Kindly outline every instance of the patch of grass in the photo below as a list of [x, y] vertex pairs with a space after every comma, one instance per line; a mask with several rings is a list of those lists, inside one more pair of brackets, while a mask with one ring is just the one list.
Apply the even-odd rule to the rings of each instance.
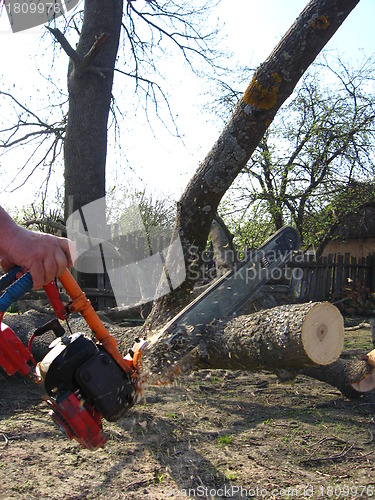
[[234, 436], [224, 435], [223, 436], [219, 436], [218, 441], [219, 446], [224, 446], [229, 445], [232, 443], [233, 437]]
[[169, 418], [174, 419], [178, 419], [179, 417], [177, 413], [169, 412], [171, 413], [166, 413], [166, 417]]
[[263, 423], [265, 426], [270, 425], [272, 422], [272, 418], [269, 418], [265, 420], [264, 419]]
[[154, 473], [153, 483], [156, 485], [161, 483], [165, 480], [165, 476], [158, 470], [155, 470]]

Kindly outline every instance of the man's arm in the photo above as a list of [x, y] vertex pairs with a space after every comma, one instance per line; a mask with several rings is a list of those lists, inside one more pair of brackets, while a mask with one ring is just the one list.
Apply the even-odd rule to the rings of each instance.
[[1, 265], [5, 272], [16, 265], [20, 266], [24, 272], [30, 271], [34, 284], [34, 288], [40, 288], [51, 281], [56, 277], [61, 276], [67, 267], [72, 267], [75, 256], [75, 247], [74, 243], [67, 239], [58, 237], [43, 233], [37, 233], [23, 228], [16, 223], [2, 207], [0, 207], [0, 253]]

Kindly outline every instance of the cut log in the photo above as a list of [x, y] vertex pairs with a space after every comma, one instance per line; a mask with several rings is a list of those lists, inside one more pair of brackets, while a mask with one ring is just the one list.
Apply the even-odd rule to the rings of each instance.
[[308, 366], [330, 364], [338, 359], [343, 349], [344, 327], [342, 316], [336, 307], [328, 302], [284, 305], [246, 316], [237, 317], [226, 323], [218, 322], [206, 326], [204, 330], [189, 332], [179, 332], [179, 344], [171, 346], [170, 333], [157, 337], [157, 341], [151, 343], [144, 356], [144, 368], [146, 375], [156, 382], [160, 378], [165, 379], [171, 371], [176, 372], [176, 367], [183, 371], [202, 368], [241, 370], [266, 369], [270, 371], [290, 370], [294, 373]]
[[338, 359], [343, 349], [344, 326], [342, 317], [337, 308], [330, 303], [311, 303], [307, 304], [286, 305], [263, 311], [247, 316], [243, 316], [232, 320], [222, 329], [215, 330], [201, 342], [197, 363], [201, 366], [212, 365], [216, 368], [247, 369], [256, 367], [300, 369], [305, 366], [330, 364]]
[[372, 372], [364, 376], [364, 378], [358, 382], [356, 382], [352, 383], [352, 387], [357, 391], [360, 393], [364, 393], [372, 391], [375, 389], [375, 370], [372, 371]]
[[[168, 338], [158, 336], [158, 341], [145, 352], [144, 363], [146, 378], [149, 383], [166, 383], [181, 371], [186, 371], [203, 368], [253, 371], [261, 369], [276, 373], [281, 382], [289, 381], [302, 374], [326, 383], [336, 388], [345, 396], [351, 399], [359, 398], [363, 393], [375, 389], [375, 351], [352, 360], [339, 359], [343, 348], [344, 328], [343, 319], [338, 309], [331, 303], [316, 303], [285, 305], [232, 319], [228, 323], [219, 322], [206, 326], [205, 330], [190, 336], [186, 331], [179, 344], [168, 348]], [[186, 355], [186, 347], [190, 345], [190, 354]]]

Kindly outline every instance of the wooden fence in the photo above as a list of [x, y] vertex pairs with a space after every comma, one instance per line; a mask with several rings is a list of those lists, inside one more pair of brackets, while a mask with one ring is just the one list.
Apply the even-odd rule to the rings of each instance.
[[[143, 261], [152, 255], [156, 254], [165, 250], [170, 242], [170, 238], [165, 235], [159, 235], [149, 238], [132, 234], [126, 234], [128, 235], [114, 236], [111, 241], [119, 251], [123, 259], [110, 258], [106, 257], [105, 264], [107, 268], [117, 269], [124, 265]], [[85, 292], [93, 303], [95, 308], [101, 310], [117, 306], [115, 299], [112, 285], [120, 286], [127, 295], [131, 297], [133, 283], [111, 283], [108, 274], [96, 273], [96, 282], [97, 284], [95, 288], [85, 288]], [[112, 273], [112, 279], [121, 279], [122, 273]]]
[[375, 254], [371, 255], [366, 258], [359, 258], [353, 257], [347, 253], [344, 255], [338, 254], [330, 255], [316, 259], [312, 256], [299, 254], [287, 265], [288, 272], [286, 274], [289, 279], [291, 290], [298, 299], [302, 301], [306, 301], [311, 300], [315, 301], [324, 300], [339, 300], [344, 290], [349, 288], [353, 289], [359, 285], [373, 289], [375, 279]]
[[[284, 269], [283, 280], [287, 280], [292, 293], [300, 301], [340, 300], [344, 289], [354, 288], [358, 285], [370, 288], [375, 292], [375, 254], [364, 258], [356, 258], [347, 253], [343, 255], [338, 254], [317, 258], [313, 255], [300, 253], [296, 254]], [[125, 252], [132, 262], [140, 261], [158, 252], [162, 252], [169, 244], [168, 236], [159, 235], [149, 240], [143, 237], [132, 235], [114, 237], [113, 242], [120, 252]], [[108, 276], [99, 273], [97, 283], [97, 289], [86, 290], [88, 296], [94, 301], [97, 308], [102, 309], [116, 305]], [[207, 250], [201, 270], [201, 278], [204, 282], [206, 277], [215, 278], [213, 252], [212, 247]], [[124, 284], [120, 286], [128, 286]]]

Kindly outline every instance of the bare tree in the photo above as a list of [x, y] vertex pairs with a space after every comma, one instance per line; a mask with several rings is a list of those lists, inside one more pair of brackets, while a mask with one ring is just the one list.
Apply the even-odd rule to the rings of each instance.
[[[317, 63], [312, 71], [304, 78], [293, 98], [280, 112], [277, 119], [267, 131], [231, 193], [232, 199], [237, 205], [242, 217], [256, 219], [263, 226], [255, 212], [262, 205], [261, 216], [267, 215], [272, 224], [272, 231], [278, 230], [287, 222], [293, 221], [306, 243], [316, 242], [314, 218], [318, 219], [323, 207], [327, 206], [338, 193], [355, 180], [372, 178], [374, 174], [373, 158], [375, 103], [372, 90], [374, 82], [374, 62], [372, 58], [366, 60], [354, 70], [340, 60], [336, 71], [330, 68], [325, 57], [324, 64]], [[329, 86], [321, 84], [323, 80], [330, 81]]]
[[[74, 210], [105, 195], [105, 178], [108, 129], [119, 140], [119, 120], [127, 114], [113, 92], [114, 74], [118, 82], [117, 89], [122, 84], [121, 93], [126, 92], [134, 100], [136, 94], [149, 117], [153, 105], [155, 114], [167, 125], [167, 119], [177, 134], [172, 111], [169, 105], [167, 89], [158, 62], [163, 59], [180, 57], [196, 74], [218, 67], [219, 54], [214, 48], [218, 32], [216, 27], [210, 29], [205, 27], [209, 12], [218, 3], [202, 0], [193, 7], [187, 2], [139, 2], [118, 0], [114, 2], [85, 2], [83, 11], [78, 10], [65, 19], [61, 17], [51, 22], [49, 27], [56, 52], [59, 48], [69, 56], [68, 83], [68, 96], [63, 92], [55, 105], [59, 118], [54, 121], [53, 107], [46, 113], [34, 113], [30, 105], [14, 97], [15, 93], [1, 92], [0, 96], [14, 113], [12, 126], [4, 124], [1, 134], [0, 147], [5, 151], [17, 146], [28, 147], [30, 157], [25, 162], [25, 176], [29, 177], [35, 171], [48, 164], [49, 170], [46, 174], [47, 185], [56, 158], [63, 148], [65, 179], [65, 209], [67, 214], [69, 197], [74, 200], [70, 208]], [[60, 53], [59, 63], [67, 61]]]
[[53, 173], [54, 167], [63, 149], [63, 142], [66, 125], [66, 116], [57, 105], [51, 119], [51, 109], [45, 110], [32, 111], [30, 106], [23, 103], [9, 92], [0, 91], [0, 102], [4, 111], [0, 136], [0, 148], [3, 154], [12, 152], [16, 148], [23, 148], [30, 152], [22, 164], [12, 168], [11, 177], [7, 187], [14, 190], [25, 185], [35, 172], [44, 172], [44, 179], [42, 187], [42, 200], [46, 199], [49, 182]]

